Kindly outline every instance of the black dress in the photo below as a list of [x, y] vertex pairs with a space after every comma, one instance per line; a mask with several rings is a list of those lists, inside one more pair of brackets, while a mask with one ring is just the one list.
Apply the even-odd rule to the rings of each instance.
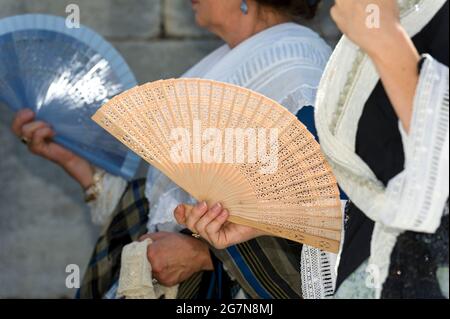
[[[448, 233], [449, 227], [448, 215], [443, 217], [442, 224], [435, 234], [423, 234], [412, 232], [406, 232], [399, 237], [391, 257], [391, 264], [388, 277], [383, 287], [382, 298], [443, 298], [436, 275], [437, 267], [448, 265], [449, 260]], [[359, 122], [356, 141], [356, 153], [366, 162], [376, 175], [385, 185], [404, 169], [404, 156], [401, 136], [398, 127], [398, 119], [380, 81], [376, 87], [365, 106], [362, 116]], [[361, 212], [351, 201], [347, 207], [344, 245], [338, 272], [337, 289], [347, 277], [357, 269], [369, 257], [371, 236], [373, 231], [374, 223]], [[412, 39], [420, 53], [427, 53], [440, 62], [448, 66], [449, 54], [448, 34], [449, 30], [449, 12], [448, 1], [427, 26]]]

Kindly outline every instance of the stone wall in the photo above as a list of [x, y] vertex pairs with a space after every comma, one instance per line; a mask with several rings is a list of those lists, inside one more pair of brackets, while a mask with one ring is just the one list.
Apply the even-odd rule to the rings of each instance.
[[[82, 273], [99, 230], [90, 224], [89, 214], [81, 199], [82, 193], [76, 183], [66, 176], [62, 170], [44, 160], [30, 155], [25, 148], [8, 130], [13, 115], [4, 106], [0, 107], [0, 297], [20, 297], [57, 298], [72, 297], [74, 291], [65, 288], [65, 267], [69, 264], [79, 264]], [[80, 9], [81, 23], [92, 28], [107, 38], [122, 53], [141, 83], [158, 79], [178, 76], [208, 53], [220, 45], [221, 41], [209, 33], [195, 26], [189, 0], [0, 0], [0, 18], [23, 13], [45, 13], [64, 16], [67, 4], [77, 4]], [[333, 1], [326, 0], [319, 16], [311, 26], [325, 37], [333, 45], [337, 38], [337, 31], [329, 19], [327, 9]]]

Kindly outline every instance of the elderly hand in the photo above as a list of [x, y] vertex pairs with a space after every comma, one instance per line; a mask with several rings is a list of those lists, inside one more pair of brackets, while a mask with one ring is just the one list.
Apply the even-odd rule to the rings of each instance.
[[334, 5], [331, 10], [331, 16], [341, 31], [351, 40], [365, 51], [368, 55], [375, 55], [386, 50], [392, 41], [391, 36], [403, 30], [400, 24], [398, 5], [396, 0], [336, 0]]
[[54, 132], [48, 124], [44, 122], [34, 120], [35, 115], [30, 109], [25, 109], [17, 112], [12, 124], [12, 130], [15, 135], [27, 142], [28, 147], [31, 152], [35, 154], [57, 163], [62, 163], [71, 161], [75, 156], [74, 154], [55, 143], [51, 141], [55, 134]]
[[176, 219], [179, 224], [187, 226], [191, 231], [199, 235], [217, 249], [224, 249], [229, 247], [249, 240], [261, 236], [265, 235], [265, 233], [253, 228], [233, 223], [227, 221], [229, 217], [229, 212], [218, 203], [208, 210], [206, 202], [202, 202], [193, 207], [192, 212], [186, 213], [186, 205], [180, 205], [175, 209], [174, 214]]
[[89, 187], [93, 182], [93, 170], [88, 162], [60, 145], [52, 141], [55, 133], [47, 123], [40, 121], [34, 121], [35, 115], [31, 109], [25, 109], [18, 112], [13, 121], [11, 128], [14, 134], [23, 140], [27, 145], [30, 151], [34, 154], [49, 160], [61, 166], [85, 188]]
[[148, 234], [141, 237], [140, 241], [150, 238], [154, 243], [148, 246], [147, 255], [149, 261], [152, 267], [153, 277], [161, 284], [168, 287], [171, 287], [181, 283], [189, 278], [196, 273], [203, 271], [210, 271], [214, 270], [208, 246], [207, 244], [190, 236], [175, 233], [163, 232]]

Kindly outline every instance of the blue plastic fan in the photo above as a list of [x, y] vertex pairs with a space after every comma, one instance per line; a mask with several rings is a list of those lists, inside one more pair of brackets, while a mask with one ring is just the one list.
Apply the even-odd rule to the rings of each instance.
[[53, 16], [37, 14], [29, 14], [0, 19], [0, 100], [15, 111], [25, 107], [33, 109], [36, 113], [36, 118], [50, 124], [56, 133], [55, 141], [100, 167], [115, 175], [121, 176], [129, 180], [134, 176], [139, 164], [139, 157], [127, 149], [91, 120], [92, 116], [98, 108], [114, 96], [137, 85], [133, 74], [126, 63], [116, 50], [100, 36], [86, 27], [67, 29], [65, 19]]

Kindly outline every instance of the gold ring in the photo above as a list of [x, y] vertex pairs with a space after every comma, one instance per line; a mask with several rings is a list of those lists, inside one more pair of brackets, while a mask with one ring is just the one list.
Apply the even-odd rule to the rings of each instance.
[[192, 236], [193, 237], [197, 239], [200, 239], [202, 237], [197, 233], [193, 233]]
[[30, 141], [29, 139], [25, 137], [21, 137], [21, 142], [26, 145], [27, 145], [31, 142]]

